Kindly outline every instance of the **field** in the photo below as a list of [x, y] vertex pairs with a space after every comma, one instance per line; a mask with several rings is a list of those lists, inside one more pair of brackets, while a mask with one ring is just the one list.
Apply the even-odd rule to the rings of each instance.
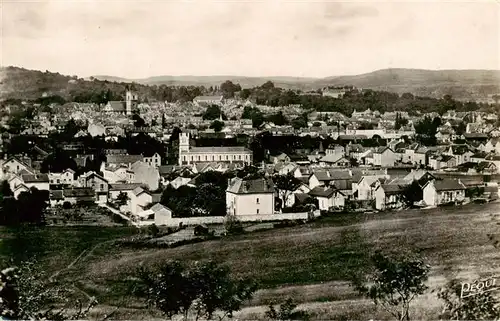
[[[291, 297], [301, 304], [299, 308], [306, 310], [315, 318], [330, 319], [356, 319], [367, 318], [388, 319], [388, 315], [378, 312], [370, 302], [359, 298], [349, 285], [348, 280], [355, 272], [363, 269], [371, 252], [376, 249], [400, 252], [419, 249], [432, 268], [428, 286], [434, 289], [444, 284], [447, 278], [458, 277], [470, 280], [481, 277], [500, 275], [500, 250], [494, 247], [489, 235], [500, 238], [500, 203], [492, 203], [484, 205], [471, 205], [436, 209], [362, 215], [347, 215], [323, 218], [313, 223], [301, 226], [263, 231], [169, 249], [126, 249], [107, 241], [136, 233], [132, 228], [50, 228], [38, 230], [22, 231], [3, 230], [0, 255], [3, 260], [11, 255], [18, 259], [29, 257], [29, 253], [37, 253], [49, 275], [73, 263], [69, 268], [60, 273], [58, 277], [61, 282], [76, 285], [87, 294], [96, 296], [100, 304], [96, 312], [108, 311], [120, 307], [114, 318], [145, 319], [153, 317], [141, 301], [129, 295], [132, 277], [140, 265], [151, 266], [167, 260], [176, 259], [186, 262], [213, 259], [230, 266], [235, 275], [249, 277], [259, 282], [261, 288], [238, 316], [242, 318], [262, 318], [266, 305], [275, 300], [283, 301], [287, 297]], [[416, 302], [414, 313], [417, 318], [436, 318], [439, 306], [434, 295], [430, 291]], [[22, 255], [24, 248], [30, 251]]]

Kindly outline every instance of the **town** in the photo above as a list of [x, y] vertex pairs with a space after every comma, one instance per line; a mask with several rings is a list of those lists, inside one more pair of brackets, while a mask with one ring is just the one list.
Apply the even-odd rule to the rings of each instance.
[[[3, 156], [0, 177], [4, 181], [2, 195], [18, 200], [27, 197], [40, 198], [51, 207], [36, 214], [18, 215], [50, 224], [45, 218], [47, 213], [93, 203], [118, 215], [136, 226], [152, 224], [170, 226], [223, 223], [225, 216], [232, 216], [240, 221], [306, 220], [322, 214], [350, 211], [381, 211], [465, 204], [469, 202], [488, 202], [498, 199], [498, 176], [500, 172], [500, 129], [496, 103], [462, 103], [449, 96], [429, 101], [442, 113], [407, 109], [421, 99], [410, 94], [396, 95], [346, 86], [307, 92], [284, 90], [268, 82], [259, 87], [242, 90], [240, 85], [227, 80], [217, 88], [196, 88], [202, 94], [187, 100], [156, 101], [154, 97], [138, 96], [133, 84], [115, 84], [124, 91], [106, 94], [122, 100], [106, 100], [105, 94], [101, 103], [83, 102], [60, 102], [64, 99], [46, 92], [36, 101], [4, 100], [2, 146]], [[356, 99], [375, 101], [371, 108], [354, 110], [350, 113], [333, 110]], [[376, 105], [382, 99], [391, 99], [394, 105], [406, 103], [405, 110]], [[3, 213], [2, 220], [6, 225], [17, 220], [11, 213]], [[324, 105], [303, 107], [300, 101]], [[275, 95], [281, 100], [276, 107], [272, 100]]]
[[500, 227], [500, 128], [499, 1], [191, 1], [2, 0], [0, 79], [0, 321], [33, 320], [307, 321], [320, 320], [500, 320]]

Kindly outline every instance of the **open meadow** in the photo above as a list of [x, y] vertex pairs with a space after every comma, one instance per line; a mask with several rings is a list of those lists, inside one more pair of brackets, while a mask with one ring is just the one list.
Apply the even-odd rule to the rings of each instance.
[[[141, 266], [153, 266], [167, 260], [179, 260], [186, 262], [211, 259], [230, 266], [236, 276], [250, 277], [260, 284], [260, 290], [239, 314], [239, 318], [262, 318], [267, 304], [276, 300], [281, 303], [287, 297], [291, 297], [314, 318], [331, 319], [356, 319], [367, 318], [388, 319], [387, 315], [377, 312], [371, 302], [360, 298], [349, 285], [349, 279], [365, 267], [370, 253], [377, 249], [402, 252], [418, 249], [432, 268], [428, 285], [433, 289], [443, 285], [451, 276], [471, 280], [481, 277], [500, 275], [500, 249], [494, 247], [494, 240], [500, 237], [500, 203], [489, 204], [372, 214], [342, 215], [322, 218], [310, 224], [293, 227], [262, 231], [168, 249], [133, 249], [120, 246], [111, 241], [139, 233], [131, 227], [99, 227], [4, 229], [0, 230], [0, 256], [3, 262], [10, 257], [18, 261], [36, 256], [48, 275], [55, 275], [59, 282], [75, 285], [87, 295], [96, 296], [99, 302], [96, 313], [117, 309], [116, 318], [150, 319], [155, 314], [146, 308], [143, 302], [129, 294], [137, 269]], [[433, 293], [429, 292], [416, 301], [414, 318], [436, 318], [439, 306]]]

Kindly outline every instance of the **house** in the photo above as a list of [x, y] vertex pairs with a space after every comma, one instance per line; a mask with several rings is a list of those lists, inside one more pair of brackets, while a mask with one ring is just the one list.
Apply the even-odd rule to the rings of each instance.
[[22, 174], [20, 177], [22, 182], [28, 189], [35, 188], [39, 190], [49, 190], [49, 176], [46, 174]]
[[391, 148], [387, 147], [379, 147], [373, 151], [373, 165], [375, 166], [386, 167], [393, 167], [399, 159], [399, 157]]
[[158, 190], [161, 179], [158, 168], [141, 161], [135, 163], [131, 166], [131, 170], [133, 171], [135, 179], [134, 183], [141, 183], [147, 186], [151, 190]]
[[381, 184], [374, 190], [375, 207], [377, 210], [396, 209], [401, 208], [404, 204], [402, 200], [401, 194], [404, 189], [404, 187], [400, 185], [392, 184]]
[[402, 180], [402, 183], [398, 183], [401, 185], [410, 185], [414, 181], [418, 182], [420, 186], [424, 186], [427, 182], [438, 179], [428, 171], [424, 170], [413, 170], [405, 176]]
[[459, 180], [443, 179], [445, 180], [441, 180], [429, 181], [423, 188], [423, 200], [427, 205], [431, 206], [435, 206], [448, 203], [455, 202], [461, 202], [465, 200], [465, 194], [466, 188], [464, 184]]
[[117, 198], [120, 193], [126, 193], [130, 200], [131, 199], [133, 191], [138, 187], [144, 186], [140, 183], [119, 183], [117, 184], [110, 184], [109, 187], [108, 194], [108, 198], [109, 200], [113, 200], [117, 199]]
[[193, 103], [198, 106], [218, 105], [222, 105], [224, 103], [224, 99], [223, 96], [198, 96], [193, 99]]
[[12, 189], [13, 193], [15, 199], [18, 199], [19, 195], [24, 192], [29, 192], [30, 189], [25, 185], [21, 183], [21, 184], [16, 185], [14, 189]]
[[130, 200], [130, 205], [131, 213], [135, 215], [136, 214], [145, 210], [148, 205], [159, 202], [160, 198], [160, 194], [154, 194], [147, 190], [141, 187], [138, 187], [133, 190]]
[[109, 189], [109, 183], [104, 177], [92, 171], [81, 175], [78, 179], [78, 183], [79, 187], [92, 188], [97, 196], [97, 200], [99, 203], [103, 203], [107, 202], [107, 198]]
[[318, 200], [319, 210], [329, 210], [333, 208], [343, 208], [345, 204], [346, 196], [340, 191], [333, 187], [321, 186], [317, 186], [311, 190], [308, 194], [312, 197], [316, 198]]
[[452, 168], [456, 166], [457, 164], [456, 159], [454, 156], [448, 155], [434, 155], [429, 158], [429, 166], [433, 169], [438, 170], [446, 168]]
[[309, 192], [310, 190], [309, 186], [305, 183], [301, 183], [294, 191], [291, 191], [291, 192], [287, 198], [283, 207], [292, 207], [295, 203], [296, 200], [295, 195], [298, 194], [305, 194]]
[[76, 188], [64, 189], [62, 190], [63, 198], [63, 203], [65, 202], [69, 202], [73, 204], [75, 204], [78, 202], [94, 202], [95, 200], [95, 192], [92, 188], [84, 187], [82, 188]]
[[152, 221], [156, 225], [169, 225], [170, 221], [172, 218], [172, 210], [165, 206], [159, 203], [157, 203], [147, 210], [140, 212], [134, 215], [141, 221]]
[[24, 170], [34, 175], [35, 171], [33, 168], [32, 169], [30, 164], [28, 164], [24, 161], [17, 157], [13, 156], [11, 156], [3, 161], [0, 167], [0, 177], [4, 179], [8, 179], [10, 176], [18, 173], [22, 170]]
[[456, 160], [456, 165], [454, 166], [464, 163], [469, 162], [474, 154], [474, 153], [470, 151], [467, 145], [453, 145], [443, 152], [444, 155], [449, 155], [454, 156]]
[[325, 151], [326, 155], [333, 154], [338, 154], [345, 155], [345, 148], [341, 145], [336, 144], [328, 147]]
[[262, 214], [267, 215], [271, 215], [275, 213], [275, 192], [274, 185], [271, 180], [265, 178], [255, 179], [242, 179], [237, 177], [229, 180], [226, 192], [226, 202], [228, 210], [228, 215], [233, 215], [237, 216], [242, 215], [257, 215]]
[[106, 155], [106, 160], [101, 166], [101, 170], [102, 172], [104, 168], [109, 167], [118, 167], [123, 165], [129, 167], [129, 168], [135, 163], [139, 161], [143, 161], [144, 157], [141, 155], [132, 155], [124, 154], [126, 155], [109, 154], [111, 155]]
[[357, 184], [355, 192], [355, 197], [359, 200], [372, 200], [374, 197], [374, 192], [378, 186], [380, 186], [386, 180], [377, 176], [363, 176]]
[[149, 156], [144, 156], [143, 161], [151, 166], [158, 167], [161, 165], [161, 156], [157, 153], [155, 153]]
[[128, 166], [124, 165], [119, 165], [121, 166], [114, 167], [112, 166], [106, 167], [102, 170], [103, 176], [109, 183], [117, 183], [122, 182], [120, 183], [134, 182], [135, 180], [135, 175], [134, 173]]
[[291, 161], [289, 156], [288, 155], [284, 153], [281, 153], [277, 155], [271, 155], [270, 158], [270, 162], [276, 164], [281, 163], [279, 162], [286, 163], [287, 163]]
[[312, 174], [309, 177], [309, 188], [313, 189], [318, 186], [330, 186], [334, 185], [340, 187], [340, 185], [344, 186], [349, 184], [346, 182], [351, 182], [352, 186], [352, 173], [348, 170], [323, 169], [322, 169], [314, 170]]
[[162, 225], [167, 225], [167, 223], [172, 217], [173, 212], [167, 207], [163, 205], [158, 203], [159, 204], [156, 204], [152, 207], [150, 209], [154, 214], [154, 220], [155, 224], [159, 226]]
[[348, 167], [351, 165], [351, 161], [345, 157], [341, 154], [328, 154], [319, 159], [319, 162], [320, 166], [344, 167]]
[[48, 173], [50, 184], [55, 185], [53, 184], [60, 185], [58, 184], [69, 185], [73, 185], [75, 181], [74, 177], [75, 173], [75, 171], [70, 168], [67, 169], [60, 173]]

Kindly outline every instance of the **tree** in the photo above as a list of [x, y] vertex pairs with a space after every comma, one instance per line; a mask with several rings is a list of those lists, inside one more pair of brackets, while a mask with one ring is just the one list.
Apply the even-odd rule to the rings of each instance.
[[210, 107], [209, 105], [202, 116], [204, 120], [214, 120], [219, 119], [222, 115], [222, 119], [227, 119], [227, 118], [222, 112], [220, 106], [215, 105], [211, 105]]
[[250, 97], [251, 93], [252, 93], [250, 89], [242, 89], [240, 93], [240, 98], [243, 99], [248, 99]]
[[77, 300], [75, 306], [69, 306], [69, 303], [76, 302], [68, 297], [73, 294], [70, 290], [49, 283], [48, 278], [37, 270], [35, 262], [23, 262], [20, 267], [13, 267], [4, 269], [0, 271], [0, 317], [5, 317], [9, 319], [28, 320], [76, 320], [85, 319], [92, 308], [96, 305], [96, 301], [92, 298], [85, 308], [81, 301]]
[[230, 270], [225, 266], [220, 266], [213, 262], [200, 263], [189, 269], [177, 261], [166, 263], [160, 267], [159, 271], [155, 272], [140, 269], [139, 274], [140, 281], [134, 292], [138, 296], [145, 296], [149, 305], [157, 308], [170, 318], [179, 314], [183, 315], [184, 320], [188, 320], [190, 310], [194, 312], [196, 320], [200, 317], [211, 319], [216, 311], [222, 311], [221, 320], [226, 317], [232, 317], [233, 313], [241, 308], [243, 302], [251, 298], [256, 289], [255, 283], [242, 279], [231, 279]]
[[3, 197], [1, 198], [8, 196], [13, 196], [13, 193], [7, 180], [3, 180], [1, 185], [0, 188], [0, 195]]
[[277, 189], [279, 198], [283, 201], [283, 207], [285, 207], [288, 200], [292, 193], [301, 185], [301, 181], [298, 178], [294, 177], [292, 173], [289, 173], [285, 175], [275, 175], [273, 179], [276, 189]]
[[381, 306], [388, 312], [399, 320], [410, 320], [409, 310], [411, 302], [419, 295], [423, 294], [428, 287], [424, 284], [427, 280], [430, 267], [424, 263], [421, 259], [410, 256], [392, 257], [377, 251], [371, 258], [373, 270], [367, 273], [365, 277], [361, 276], [354, 280], [354, 285], [360, 293], [373, 300], [375, 304]]
[[262, 89], [266, 90], [270, 90], [275, 88], [274, 83], [270, 81], [268, 81], [264, 83], [261, 87]]
[[222, 123], [221, 121], [215, 120], [210, 124], [210, 128], [213, 129], [214, 129], [215, 132], [219, 132], [223, 129], [225, 125], [223, 121]]
[[137, 114], [134, 114], [132, 117], [132, 118], [134, 122], [134, 126], [139, 128], [147, 126], [146, 125], [146, 123], [144, 119]]
[[402, 199], [407, 206], [409, 207], [413, 207], [415, 203], [421, 201], [423, 198], [423, 192], [421, 187], [418, 181], [414, 180], [411, 184], [403, 188], [401, 195]]
[[428, 146], [432, 146], [436, 145], [436, 136], [437, 130], [441, 123], [441, 119], [437, 117], [433, 119], [427, 116], [415, 125], [416, 139], [423, 144]]
[[284, 115], [282, 111], [280, 111], [277, 113], [272, 115], [267, 118], [268, 121], [280, 126], [287, 124], [288, 124], [288, 120], [287, 119]]
[[235, 84], [228, 80], [221, 84], [220, 89], [222, 91], [224, 99], [225, 98], [230, 98], [234, 97], [234, 93], [240, 91], [241, 91], [241, 86], [238, 84], [235, 85]]
[[217, 310], [221, 311], [223, 315], [220, 319], [227, 317], [232, 318], [234, 312], [239, 310], [243, 302], [251, 298], [256, 288], [255, 283], [243, 279], [233, 280], [230, 275], [230, 269], [226, 266], [218, 266], [213, 260], [205, 263], [197, 264], [190, 274], [191, 279], [197, 292], [197, 298], [199, 305], [195, 307], [197, 316], [206, 317], [209, 321]]
[[451, 280], [445, 287], [439, 290], [438, 294], [438, 298], [445, 302], [440, 319], [443, 320], [498, 320], [500, 317], [500, 302], [488, 292], [481, 292], [471, 296], [462, 297], [462, 284], [457, 280]]
[[400, 113], [397, 113], [396, 116], [395, 125], [395, 129], [398, 130], [402, 127], [407, 125], [409, 121], [408, 120], [408, 119], [402, 117]]
[[127, 204], [129, 200], [129, 198], [128, 194], [124, 192], [120, 192], [117, 197], [116, 200], [116, 205], [121, 206], [123, 206]]

